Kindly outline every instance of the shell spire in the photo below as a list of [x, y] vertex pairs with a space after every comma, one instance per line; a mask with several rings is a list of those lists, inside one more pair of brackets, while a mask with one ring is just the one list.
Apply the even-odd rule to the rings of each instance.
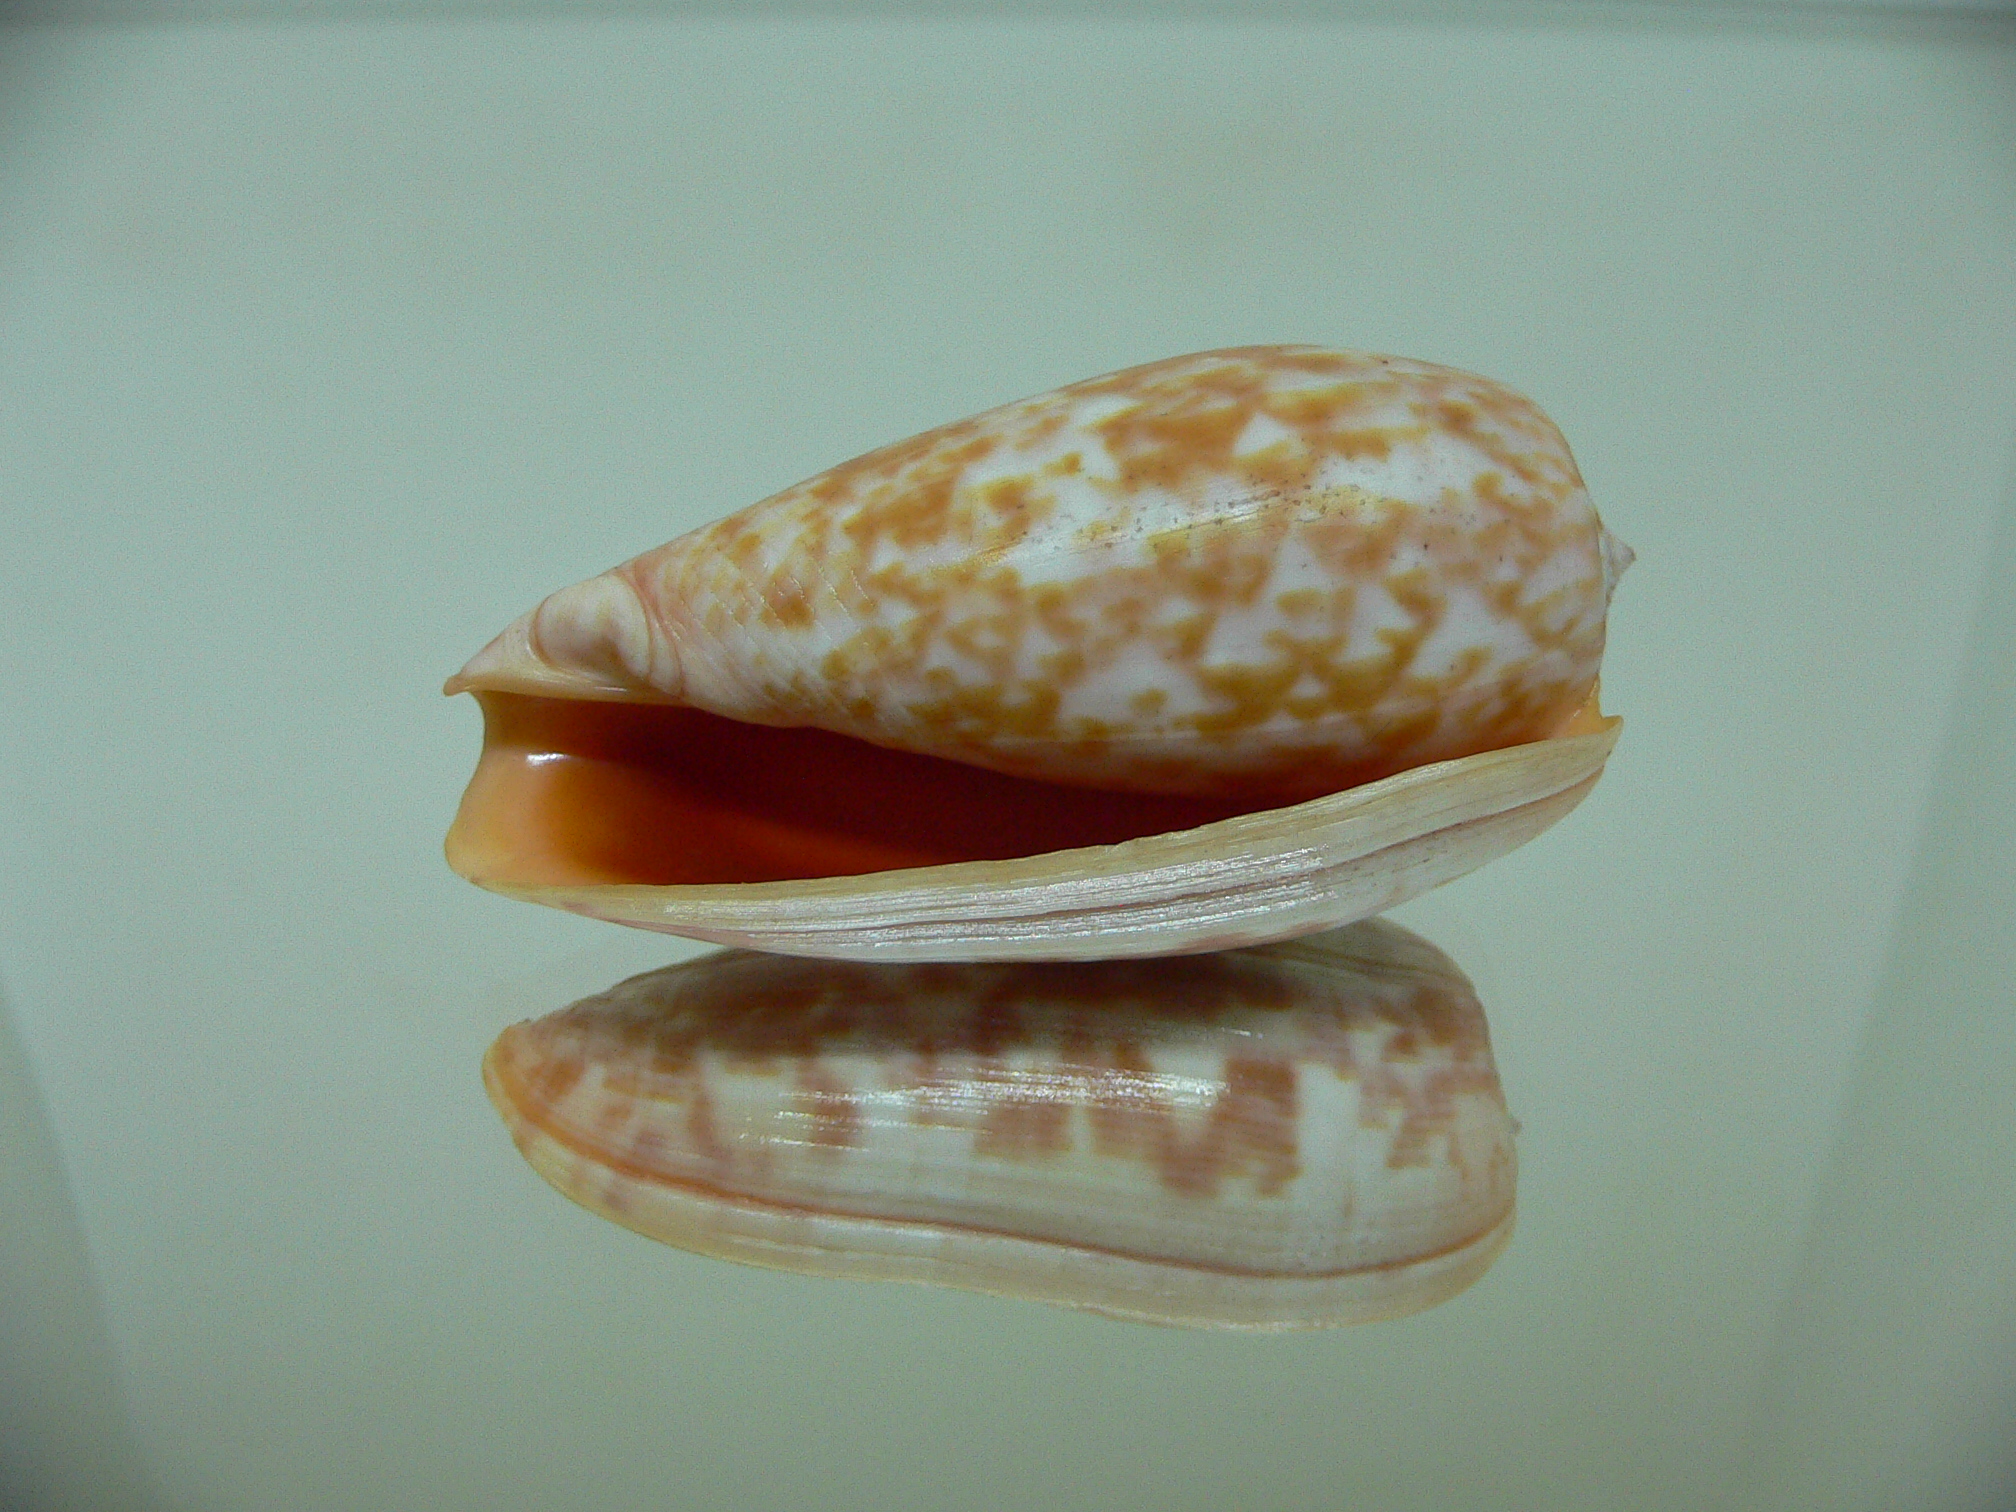
[[685, 685], [676, 642], [658, 626], [630, 574], [619, 569], [560, 590], [506, 628], [443, 687], [448, 695], [478, 689], [555, 697], [679, 702]]

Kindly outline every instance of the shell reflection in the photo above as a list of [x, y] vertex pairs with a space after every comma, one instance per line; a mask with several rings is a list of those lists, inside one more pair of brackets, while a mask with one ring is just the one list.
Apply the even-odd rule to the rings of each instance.
[[667, 1244], [743, 1262], [820, 1274], [937, 1283], [1172, 1324], [1264, 1329], [1328, 1326], [1397, 1316], [1445, 1301], [1484, 1273], [1512, 1231], [1516, 1170], [1512, 1134], [1480, 1007], [1465, 977], [1434, 946], [1382, 919], [1293, 942], [1191, 957], [1118, 962], [863, 966], [730, 950], [645, 975], [500, 1036], [484, 1061], [485, 1084], [524, 1156], [558, 1190], [590, 1210]]

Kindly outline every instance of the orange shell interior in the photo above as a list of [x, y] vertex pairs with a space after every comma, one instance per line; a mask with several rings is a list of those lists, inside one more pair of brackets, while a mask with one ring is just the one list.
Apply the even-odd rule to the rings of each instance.
[[[844, 876], [951, 863], [1018, 858], [1188, 829], [1279, 803], [1104, 792], [1009, 776], [939, 758], [892, 750], [826, 731], [758, 726], [679, 706], [560, 699], [479, 689], [485, 724], [484, 749], [446, 842], [450, 865], [474, 882], [504, 887], [733, 884]], [[1577, 734], [1603, 726], [1595, 691], [1555, 735]]]
[[447, 840], [449, 863], [473, 881], [511, 886], [720, 884], [839, 876], [965, 861], [1007, 859], [1185, 829], [1269, 805], [1112, 793], [1012, 777], [938, 758], [891, 750], [825, 731], [754, 726], [681, 706], [568, 700], [480, 690], [485, 722], [484, 750]]

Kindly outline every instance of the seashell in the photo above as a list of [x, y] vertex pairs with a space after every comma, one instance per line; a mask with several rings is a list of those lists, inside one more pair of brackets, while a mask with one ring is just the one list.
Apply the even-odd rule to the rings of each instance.
[[729, 950], [643, 976], [501, 1035], [484, 1059], [485, 1086], [522, 1154], [540, 1175], [579, 1205], [647, 1236], [701, 1254], [819, 1275], [934, 1283], [1168, 1324], [1273, 1330], [1376, 1321], [1436, 1305], [1476, 1281], [1506, 1245], [1513, 1223], [1517, 1160], [1482, 1011], [1462, 973], [1429, 943], [1376, 919], [1298, 941], [1208, 955], [1142, 961], [873, 966]]
[[485, 750], [448, 839], [450, 864], [481, 886], [623, 923], [793, 953], [897, 959], [1062, 958], [1197, 951], [1304, 933], [1375, 913], [1523, 843], [1575, 805], [1598, 776], [1619, 728], [1594, 703], [1608, 599], [1631, 554], [1602, 528], [1560, 434], [1531, 403], [1487, 379], [1404, 359], [1283, 346], [1198, 354], [1071, 385], [871, 453], [549, 598], [480, 652], [447, 687], [476, 693], [485, 710]]

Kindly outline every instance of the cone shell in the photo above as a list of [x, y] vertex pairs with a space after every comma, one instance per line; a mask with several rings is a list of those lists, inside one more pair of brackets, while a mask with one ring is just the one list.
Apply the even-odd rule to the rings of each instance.
[[1481, 1011], [1464, 976], [1432, 946], [1392, 924], [1373, 920], [1298, 943], [1173, 960], [1072, 965], [850, 966], [731, 951], [644, 976], [501, 1036], [484, 1062], [485, 1085], [523, 1155], [544, 1178], [583, 1207], [660, 1241], [709, 1255], [813, 1274], [937, 1283], [1165, 1323], [1272, 1330], [1360, 1322], [1417, 1311], [1459, 1292], [1487, 1269], [1511, 1233], [1515, 1177], [1512, 1135]]
[[[628, 923], [779, 950], [873, 955], [892, 942], [922, 958], [1194, 951], [1332, 926], [1466, 871], [1542, 829], [1588, 790], [1616, 733], [1593, 708], [1609, 595], [1631, 554], [1603, 530], [1559, 432], [1530, 402], [1492, 381], [1418, 361], [1279, 346], [1175, 358], [1021, 401], [862, 457], [552, 597], [506, 630], [448, 684], [483, 700], [487, 751], [449, 839], [450, 862], [483, 886]], [[1231, 897], [1194, 876], [1135, 887], [1144, 870], [1194, 867], [1193, 847], [1112, 857], [1112, 847], [1207, 831], [1206, 858], [1300, 868], [1289, 890], [1352, 901], [1263, 924], [1283, 877], [1244, 872]], [[1427, 770], [1446, 785], [1380, 808], [1379, 847], [1412, 846], [1363, 871], [1365, 855], [1299, 843], [1361, 808], [1295, 811]], [[1021, 898], [977, 931], [916, 908], [916, 890]], [[1450, 768], [1565, 737], [1593, 737], [1520, 767]]]

